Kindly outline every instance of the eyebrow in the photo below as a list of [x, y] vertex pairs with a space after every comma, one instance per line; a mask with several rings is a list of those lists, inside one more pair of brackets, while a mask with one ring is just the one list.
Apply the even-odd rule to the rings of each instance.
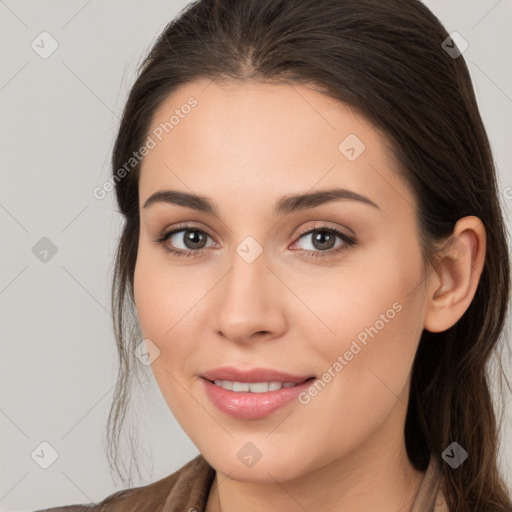
[[[282, 197], [275, 203], [273, 210], [273, 215], [284, 215], [299, 211], [313, 208], [330, 202], [344, 200], [350, 200], [357, 201], [381, 210], [379, 206], [367, 197], [352, 191], [341, 188], [334, 188], [309, 193], [295, 194], [289, 194]], [[143, 208], [147, 208], [156, 203], [167, 203], [189, 208], [219, 217], [219, 210], [215, 203], [207, 197], [181, 191], [173, 190], [161, 190], [152, 194], [144, 203]]]

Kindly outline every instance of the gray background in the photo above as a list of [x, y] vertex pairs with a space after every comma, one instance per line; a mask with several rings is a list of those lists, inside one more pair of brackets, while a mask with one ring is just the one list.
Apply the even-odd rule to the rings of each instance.
[[[33, 1], [0, 0], [0, 40], [3, 62], [0, 71], [0, 157], [1, 161], [0, 220], [2, 233], [0, 291], [1, 322], [0, 413], [1, 440], [0, 507], [1, 511], [27, 511], [50, 506], [97, 501], [124, 487], [111, 479], [103, 449], [104, 428], [116, 377], [116, 359], [109, 304], [111, 265], [120, 224], [111, 193], [103, 200], [94, 199], [91, 191], [108, 179], [110, 154], [120, 114], [140, 60], [162, 29], [187, 2], [155, 0], [143, 2], [113, 0]], [[512, 198], [511, 156], [512, 92], [511, 47], [512, 0], [430, 0], [426, 2], [450, 32], [457, 31], [470, 43], [464, 54], [474, 82], [481, 113], [489, 135], [499, 171], [500, 189], [509, 230]], [[170, 474], [199, 453], [169, 412], [154, 381], [149, 379], [147, 395], [140, 397], [141, 454], [145, 454], [142, 478], [131, 485], [144, 485]], [[508, 484], [512, 489], [512, 401], [507, 405], [500, 462]], [[30, 46], [44, 30], [59, 44], [57, 50], [45, 60]], [[46, 440], [58, 452], [58, 458], [45, 470], [30, 456]], [[47, 248], [46, 236], [58, 251], [48, 252], [45, 263], [34, 254], [32, 247]], [[46, 38], [43, 51], [49, 50], [51, 41]], [[512, 378], [512, 367], [507, 360], [508, 373]]]

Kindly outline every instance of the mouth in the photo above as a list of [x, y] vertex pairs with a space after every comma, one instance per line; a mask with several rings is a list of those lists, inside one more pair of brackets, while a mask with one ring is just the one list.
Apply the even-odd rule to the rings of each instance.
[[237, 366], [227, 366], [208, 370], [199, 375], [202, 378], [219, 385], [221, 381], [226, 382], [228, 387], [232, 383], [234, 387], [228, 390], [241, 390], [246, 391], [244, 385], [249, 384], [254, 386], [254, 392], [262, 392], [257, 389], [264, 389], [262, 385], [265, 384], [271, 385], [271, 389], [279, 384], [286, 384], [287, 387], [302, 383], [308, 379], [315, 377], [311, 374], [294, 374], [270, 368], [257, 367], [250, 369], [242, 369]]
[[248, 393], [266, 393], [279, 390], [283, 388], [291, 388], [315, 379], [315, 377], [310, 377], [297, 382], [288, 381], [246, 382], [242, 382], [226, 380], [207, 380], [211, 383], [226, 390], [241, 393], [239, 392]]
[[203, 384], [204, 392], [212, 404], [223, 413], [232, 417], [243, 420], [263, 419], [279, 409], [292, 405], [295, 399], [303, 392], [316, 380], [316, 376], [295, 376], [270, 370], [255, 370], [243, 373], [233, 368], [214, 371], [201, 375], [200, 380]]

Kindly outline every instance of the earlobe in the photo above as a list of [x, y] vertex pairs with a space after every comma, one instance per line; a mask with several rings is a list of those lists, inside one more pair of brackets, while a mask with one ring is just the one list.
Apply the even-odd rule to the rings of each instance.
[[457, 222], [451, 235], [442, 251], [442, 255], [436, 273], [436, 279], [432, 279], [427, 299], [424, 328], [431, 332], [442, 332], [453, 326], [463, 315], [470, 305], [476, 292], [485, 261], [486, 245], [486, 235], [484, 226], [480, 219], [474, 216], [467, 216]]

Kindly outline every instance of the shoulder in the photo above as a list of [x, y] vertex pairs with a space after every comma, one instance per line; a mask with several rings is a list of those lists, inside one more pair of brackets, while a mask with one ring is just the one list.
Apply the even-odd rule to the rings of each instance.
[[110, 495], [97, 503], [70, 505], [38, 510], [34, 512], [122, 512], [150, 512], [154, 512], [156, 508], [166, 505], [165, 509], [174, 510], [176, 506], [185, 507], [189, 505], [199, 511], [206, 501], [211, 484], [215, 475], [215, 471], [207, 462], [202, 455], [198, 455], [175, 472], [153, 483], [143, 486], [121, 490]]

